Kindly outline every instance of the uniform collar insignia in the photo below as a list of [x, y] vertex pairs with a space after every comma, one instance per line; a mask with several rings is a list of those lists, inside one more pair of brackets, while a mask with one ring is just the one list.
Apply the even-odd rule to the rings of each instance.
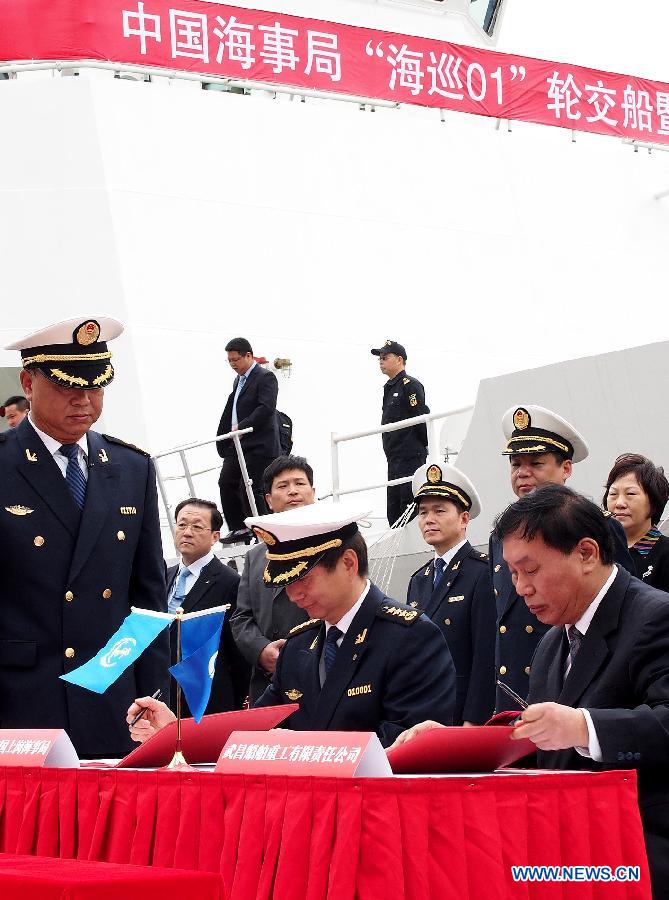
[[304, 695], [296, 689], [291, 689], [285, 692], [285, 693], [289, 700], [294, 702], [300, 699]]
[[363, 643], [366, 637], [367, 633], [367, 628], [365, 628], [361, 633], [357, 635], [355, 641], [355, 645], [358, 645]]
[[99, 452], [98, 454], [99, 458], [102, 463], [107, 463], [109, 460], [108, 456], [105, 449], [103, 447]]
[[38, 458], [37, 453], [30, 450], [30, 449], [26, 448], [25, 452], [27, 460], [31, 462], [37, 462]]

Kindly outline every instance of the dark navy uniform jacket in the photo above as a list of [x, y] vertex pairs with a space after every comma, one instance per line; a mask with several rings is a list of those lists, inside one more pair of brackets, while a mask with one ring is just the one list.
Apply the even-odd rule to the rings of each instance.
[[254, 706], [264, 706], [298, 702], [301, 708], [286, 721], [286, 727], [298, 730], [316, 730], [371, 731], [377, 733], [383, 746], [389, 746], [403, 730], [426, 719], [433, 719], [445, 725], [451, 725], [455, 698], [455, 671], [447, 645], [438, 628], [418, 611], [388, 598], [372, 584], [338, 649], [334, 664], [321, 689], [319, 667], [326, 628], [321, 620], [311, 620], [293, 629], [280, 653], [272, 682]]
[[58, 676], [83, 664], [96, 655], [130, 612], [130, 605], [166, 612], [164, 563], [162, 556], [154, 466], [148, 455], [117, 440], [92, 431], [88, 433], [88, 477], [85, 507], [80, 514], [58, 465], [26, 418], [17, 429], [0, 434], [0, 545], [2, 549], [2, 576], [0, 580], [0, 728], [65, 728], [80, 756], [123, 756], [131, 747], [124, 715], [135, 697], [167, 690], [168, 643], [166, 630], [103, 695], [60, 680]]
[[[404, 370], [384, 385], [381, 424], [388, 424], [431, 412], [425, 402], [425, 392], [422, 384]], [[424, 424], [393, 432], [383, 433], [382, 438], [384, 451], [388, 459], [411, 458], [424, 455], [427, 445], [427, 430]]]
[[[538, 643], [551, 626], [543, 624], [529, 611], [523, 598], [518, 596], [513, 585], [508, 567], [502, 556], [502, 546], [493, 535], [490, 540], [489, 553], [492, 580], [497, 607], [496, 676], [523, 698], [528, 695], [531, 660]], [[616, 562], [633, 575], [634, 565], [629, 553], [623, 528], [614, 518], [607, 518], [614, 538], [614, 557]], [[496, 711], [515, 710], [519, 705], [498, 688], [496, 699]]]
[[457, 686], [454, 725], [461, 725], [465, 720], [481, 725], [493, 714], [495, 695], [494, 662], [496, 610], [488, 568], [488, 556], [472, 548], [468, 541], [458, 551], [446, 569], [437, 590], [433, 591], [434, 575], [434, 562], [422, 567], [411, 577], [407, 595], [408, 604], [421, 610], [442, 630], [448, 644], [456, 670]]

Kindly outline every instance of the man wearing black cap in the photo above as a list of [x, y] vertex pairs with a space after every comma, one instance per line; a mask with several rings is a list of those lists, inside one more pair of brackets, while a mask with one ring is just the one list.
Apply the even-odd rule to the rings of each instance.
[[[425, 402], [425, 394], [423, 386], [419, 381], [406, 373], [405, 368], [407, 353], [405, 348], [396, 341], [386, 340], [382, 347], [372, 349], [371, 353], [379, 357], [380, 370], [388, 379], [384, 387], [381, 425], [389, 424], [431, 412]], [[389, 480], [412, 475], [427, 459], [427, 427], [423, 424], [382, 434], [383, 447], [387, 459]], [[391, 526], [398, 520], [412, 499], [411, 483], [387, 487], [387, 517]]]
[[117, 630], [133, 604], [145, 609], [166, 611], [165, 584], [153, 462], [146, 453], [122, 441], [90, 430], [102, 412], [104, 389], [115, 377], [107, 342], [122, 333], [122, 325], [111, 318], [72, 319], [31, 334], [5, 348], [22, 351], [21, 385], [32, 407], [29, 416], [16, 429], [0, 434], [0, 538], [3, 548], [3, 575], [0, 586], [0, 728], [65, 728], [80, 756], [123, 756], [130, 742], [118, 718], [132, 697], [166, 687], [168, 658], [166, 631], [102, 696], [63, 681], [59, 677], [91, 659]]

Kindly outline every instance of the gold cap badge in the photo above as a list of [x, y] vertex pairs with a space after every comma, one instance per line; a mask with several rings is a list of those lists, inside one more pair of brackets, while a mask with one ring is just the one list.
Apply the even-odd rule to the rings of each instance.
[[529, 427], [531, 419], [528, 412], [523, 408], [519, 408], [514, 412], [513, 419], [513, 425], [516, 430], [523, 431]]
[[76, 331], [75, 336], [75, 342], [81, 346], [88, 346], [96, 342], [100, 335], [100, 327], [97, 322], [93, 320], [89, 320], [81, 325]]
[[431, 465], [428, 469], [426, 475], [428, 482], [432, 484], [439, 483], [442, 479], [442, 471], [440, 467], [436, 465]]

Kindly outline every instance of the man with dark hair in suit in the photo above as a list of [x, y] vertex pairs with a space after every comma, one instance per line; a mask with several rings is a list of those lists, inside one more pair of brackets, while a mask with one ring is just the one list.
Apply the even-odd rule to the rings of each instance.
[[118, 439], [92, 430], [102, 412], [105, 389], [115, 378], [108, 343], [124, 331], [120, 321], [99, 316], [62, 321], [18, 340], [7, 348], [22, 351], [21, 386], [32, 410], [18, 426], [0, 434], [0, 539], [3, 549], [3, 571], [0, 590], [0, 728], [64, 728], [81, 757], [122, 757], [131, 746], [125, 728], [119, 728], [119, 714], [138, 691], [151, 694], [159, 687], [167, 691], [168, 635], [159, 635], [146, 651], [101, 695], [59, 679], [95, 656], [128, 616], [132, 606], [165, 612], [165, 574], [161, 543], [154, 465], [148, 453]]
[[0, 417], [5, 418], [9, 428], [16, 428], [23, 420], [27, 416], [30, 409], [30, 403], [24, 396], [18, 395], [13, 395], [6, 400], [3, 406], [0, 407]]
[[[219, 423], [217, 435], [252, 427], [254, 431], [241, 438], [241, 445], [259, 514], [266, 512], [262, 488], [262, 474], [271, 461], [281, 454], [276, 411], [278, 388], [276, 376], [255, 362], [251, 345], [245, 338], [238, 337], [229, 341], [225, 347], [229, 364], [237, 375]], [[219, 479], [222, 507], [229, 533], [222, 539], [222, 543], [250, 542], [251, 533], [244, 525], [244, 518], [251, 513], [237, 454], [232, 440], [217, 442], [217, 451], [224, 461]]]
[[[522, 497], [499, 516], [494, 533], [501, 544], [518, 593], [533, 616], [550, 628], [535, 652], [530, 675], [529, 702], [512, 737], [530, 739], [538, 746], [537, 762], [540, 768], [601, 770], [627, 768], [637, 769], [640, 812], [645, 834], [655, 900], [669, 896], [669, 789], [666, 774], [669, 757], [669, 596], [635, 578], [614, 562], [614, 537], [598, 506], [563, 485], [548, 484]], [[423, 722], [399, 738], [402, 743], [420, 731], [438, 726]]]
[[[252, 703], [262, 695], [272, 678], [279, 653], [291, 628], [304, 622], [308, 617], [304, 611], [290, 601], [283, 587], [267, 588], [262, 577], [266, 566], [266, 546], [262, 542], [250, 549], [246, 555], [237, 598], [237, 606], [231, 620], [232, 632], [239, 649], [253, 669], [249, 694]], [[269, 465], [263, 474], [263, 484], [267, 505], [272, 512], [281, 512], [314, 503], [313, 469], [303, 456], [280, 456]]]
[[[167, 572], [168, 611], [175, 612], [178, 607], [189, 613], [220, 606], [227, 606], [210, 698], [206, 713], [222, 712], [242, 708], [248, 693], [250, 669], [236, 647], [230, 627], [230, 620], [236, 606], [239, 575], [214, 556], [213, 547], [219, 539], [222, 517], [215, 504], [210, 501], [191, 498], [179, 503], [175, 511], [176, 534], [174, 543], [182, 558], [181, 564], [169, 568]], [[171, 664], [177, 661], [176, 633], [177, 626], [174, 622], [170, 628]], [[170, 687], [170, 707], [176, 711], [176, 682], [172, 679]], [[190, 715], [184, 698], [181, 705], [185, 715]]]

